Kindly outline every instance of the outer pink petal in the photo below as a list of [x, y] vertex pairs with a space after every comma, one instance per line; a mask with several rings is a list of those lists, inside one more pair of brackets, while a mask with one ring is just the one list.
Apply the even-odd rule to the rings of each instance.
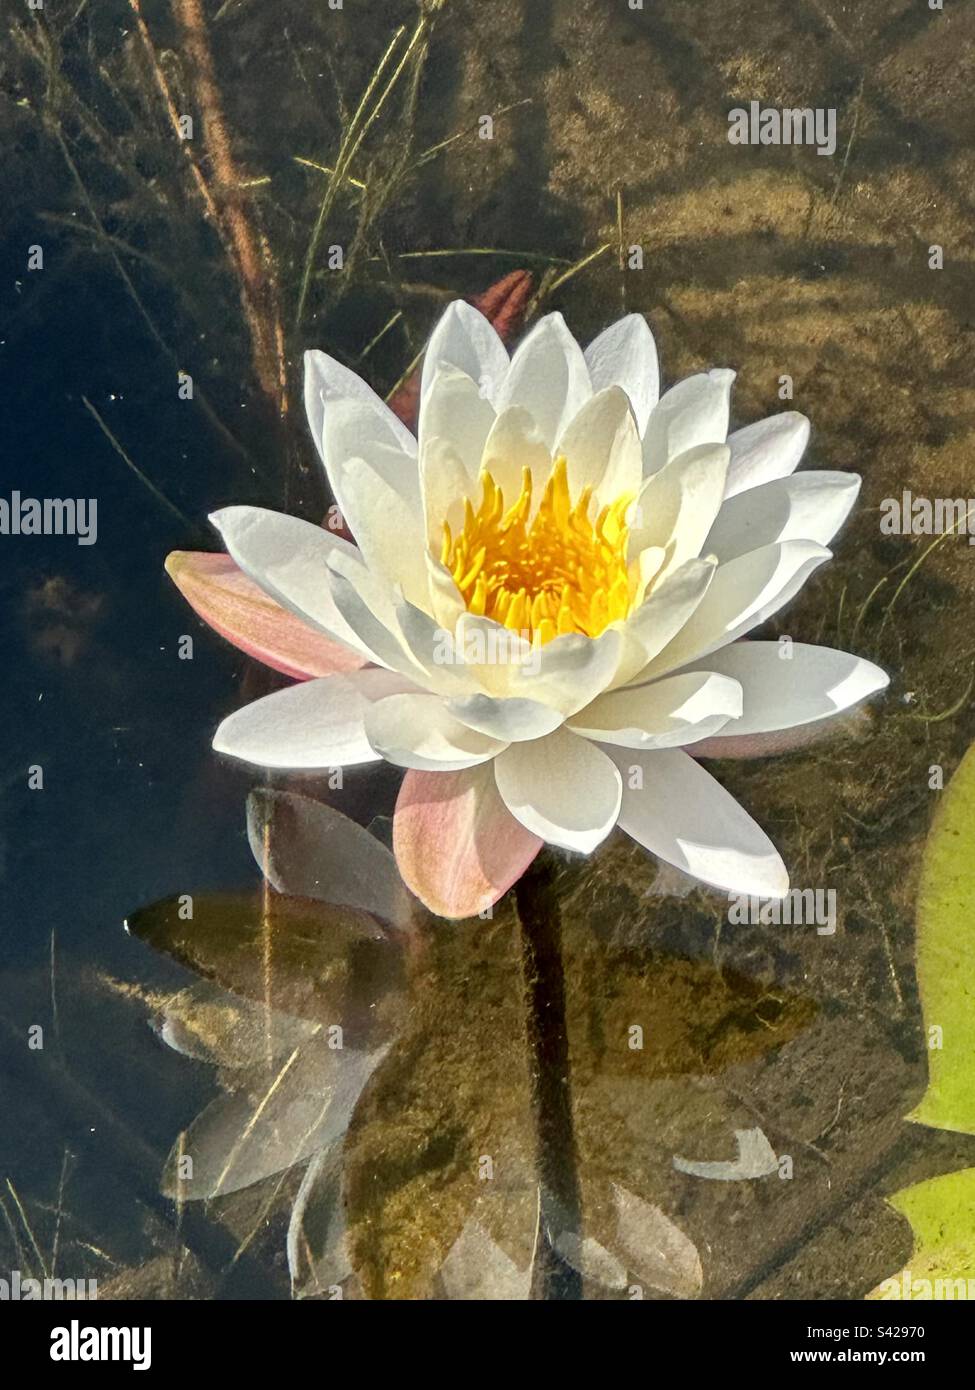
[[166, 558], [166, 571], [197, 614], [212, 628], [237, 647], [271, 667], [300, 681], [358, 669], [367, 663], [364, 658], [307, 625], [274, 601], [241, 571], [228, 554], [174, 551]]
[[491, 763], [455, 772], [406, 771], [393, 818], [393, 847], [399, 869], [407, 885], [433, 913], [457, 920], [483, 912], [497, 901], [526, 870], [544, 842], [522, 826], [507, 810], [496, 788]]

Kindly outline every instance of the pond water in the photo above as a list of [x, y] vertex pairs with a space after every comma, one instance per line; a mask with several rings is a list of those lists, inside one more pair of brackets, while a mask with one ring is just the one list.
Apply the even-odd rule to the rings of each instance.
[[[905, 1121], [926, 1089], [928, 1040], [918, 991], [916, 908], [923, 847], [941, 792], [974, 737], [971, 551], [951, 535], [915, 568], [927, 538], [880, 533], [883, 498], [969, 496], [972, 422], [972, 13], [885, 0], [863, 13], [832, 0], [647, 4], [520, 0], [261, 5], [257, 0], [161, 3], [92, 3], [8, 15], [3, 68], [2, 496], [97, 499], [97, 537], [0, 535], [5, 661], [0, 846], [0, 1269], [98, 1280], [100, 1297], [861, 1298], [909, 1260], [912, 1231], [884, 1197], [975, 1163], [971, 1134]], [[348, 771], [342, 785], [260, 772], [211, 751], [215, 725], [235, 708], [287, 683], [203, 627], [163, 571], [170, 551], [218, 549], [206, 514], [230, 503], [261, 504], [321, 520], [331, 500], [301, 410], [301, 352], [320, 346], [388, 395], [407, 377], [440, 311], [454, 296], [476, 297], [514, 270], [532, 274], [528, 319], [557, 308], [583, 343], [626, 311], [645, 313], [658, 341], [664, 385], [713, 366], [735, 367], [734, 426], [796, 408], [814, 424], [807, 463], [864, 475], [859, 504], [834, 544], [835, 558], [762, 633], [857, 651], [890, 672], [890, 690], [832, 740], [777, 758], [710, 765], [776, 842], [797, 887], [835, 892], [835, 932], [792, 923], [729, 923], [727, 896], [685, 883], [616, 831], [589, 860], [548, 849], [488, 918], [446, 923], [400, 897], [388, 855], [365, 848], [343, 816], [387, 845], [400, 774], [388, 767]], [[836, 109], [837, 151], [729, 144], [728, 111], [751, 102]], [[280, 859], [297, 908], [266, 888], [248, 840], [248, 795], [251, 839]], [[742, 1153], [756, 1171], [742, 1178], [693, 1170]], [[193, 117], [192, 138], [177, 140], [171, 114]]]

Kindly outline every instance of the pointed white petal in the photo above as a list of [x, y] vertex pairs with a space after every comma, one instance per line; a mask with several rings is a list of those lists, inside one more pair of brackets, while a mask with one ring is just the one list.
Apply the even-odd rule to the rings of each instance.
[[503, 493], [506, 507], [514, 503], [522, 490], [522, 470], [527, 467], [532, 475], [536, 507], [542, 488], [552, 470], [552, 456], [550, 447], [546, 444], [530, 411], [519, 405], [500, 411], [485, 444], [481, 467], [490, 473]]
[[736, 374], [728, 369], [713, 369], [680, 382], [663, 395], [651, 414], [644, 438], [644, 473], [649, 474], [657, 471], [672, 458], [701, 444], [725, 443], [728, 431], [730, 391]]
[[554, 450], [556, 456], [566, 456], [570, 496], [574, 504], [585, 486], [592, 487], [600, 505], [609, 504], [624, 493], [635, 494], [640, 486], [642, 471], [642, 450], [636, 423], [626, 396], [620, 386], [610, 386], [589, 399], [567, 425]]
[[857, 474], [823, 471], [808, 471], [765, 483], [724, 502], [704, 545], [704, 551], [715, 556], [722, 562], [776, 541], [807, 539], [826, 546], [846, 519], [858, 495], [861, 479]]
[[425, 529], [412, 488], [403, 488], [400, 480], [381, 469], [382, 461], [375, 450], [371, 459], [352, 457], [337, 467], [341, 490], [340, 506], [368, 569], [391, 587], [398, 586], [411, 601], [421, 605], [429, 604], [429, 583], [425, 556], [427, 549]]
[[602, 695], [568, 721], [568, 727], [578, 734], [594, 740], [632, 748], [666, 748], [691, 744], [714, 733], [732, 720], [733, 726], [742, 712], [742, 691], [738, 681], [725, 675], [702, 671], [668, 676], [650, 685], [629, 687]]
[[362, 654], [370, 655], [342, 616], [333, 600], [328, 583], [328, 560], [336, 555], [347, 555], [353, 560], [359, 560], [357, 548], [329, 531], [299, 518], [261, 508], [233, 505], [210, 515], [210, 520], [220, 534], [232, 559], [262, 590], [295, 615]]
[[400, 497], [402, 506], [418, 517], [422, 514], [415, 440], [411, 450], [405, 450], [386, 424], [366, 405], [355, 399], [326, 403], [323, 413], [323, 444], [326, 470], [331, 488], [340, 509], [354, 533], [353, 518], [356, 512], [356, 500], [353, 490], [346, 484], [343, 469], [348, 461], [355, 458], [364, 458]]
[[422, 680], [422, 674], [406, 651], [396, 617], [392, 591], [386, 582], [369, 571], [360, 560], [336, 554], [329, 559], [327, 581], [335, 605], [362, 649], [379, 665], [409, 674], [413, 679]]
[[676, 570], [688, 560], [709, 552], [704, 546], [704, 542], [720, 510], [724, 494], [729, 452], [725, 444], [703, 444], [678, 455], [644, 482], [631, 516], [630, 558], [648, 547], [663, 547], [666, 554], [660, 577]]
[[839, 650], [798, 643], [785, 646], [777, 642], [741, 641], [726, 647], [694, 663], [692, 669], [718, 671], [742, 684], [743, 708], [741, 718], [726, 728], [726, 734], [740, 736], [790, 729], [831, 718], [887, 687], [888, 674], [867, 660]]
[[484, 397], [492, 402], [509, 368], [508, 354], [495, 329], [479, 311], [463, 301], [458, 300], [449, 305], [434, 329], [426, 349], [421, 377], [421, 412], [425, 397], [435, 379], [437, 368], [446, 365], [457, 369], [471, 377]]
[[651, 331], [642, 315], [632, 314], [620, 320], [597, 337], [586, 350], [585, 354], [594, 392], [615, 384], [622, 387], [629, 399], [641, 437], [645, 432], [650, 414], [659, 397], [659, 372], [657, 351]]
[[716, 571], [714, 561], [692, 559], [664, 579], [620, 627], [623, 644], [619, 665], [612, 682], [613, 687], [636, 681], [651, 661], [663, 650], [690, 619], [706, 593]]
[[506, 742], [519, 743], [541, 739], [558, 728], [563, 723], [563, 716], [551, 707], [526, 698], [493, 697], [483, 693], [452, 698], [447, 701], [447, 709], [464, 724], [489, 736]]
[[355, 400], [372, 410], [378, 418], [380, 431], [391, 433], [394, 440], [407, 452], [415, 451], [416, 442], [408, 429], [363, 379], [334, 359], [317, 350], [309, 350], [304, 355], [304, 401], [310, 430], [318, 452], [324, 462], [323, 441], [324, 408], [326, 403], [344, 400]]
[[220, 724], [212, 742], [215, 750], [260, 766], [287, 769], [319, 769], [377, 762], [378, 758], [366, 736], [363, 717], [373, 701], [415, 688], [408, 682], [388, 671], [370, 669], [303, 682], [276, 692], [237, 710]]
[[560, 313], [552, 313], [541, 318], [515, 352], [508, 372], [498, 394], [496, 405], [499, 412], [512, 406], [522, 406], [532, 414], [547, 447], [551, 450], [567, 424], [591, 395], [590, 379], [582, 351], [568, 330]]
[[797, 593], [811, 573], [832, 556], [828, 550], [814, 542], [794, 540], [775, 544], [745, 554], [718, 566], [706, 595], [683, 627], [648, 667], [648, 675], [656, 676], [703, 657], [743, 636], [777, 611]]
[[365, 713], [365, 732], [371, 747], [387, 761], [402, 767], [430, 771], [454, 771], [488, 761], [506, 748], [507, 743], [474, 730], [451, 715], [437, 695], [403, 694], [379, 701]]
[[571, 714], [588, 703], [609, 686], [617, 672], [623, 647], [622, 635], [618, 629], [610, 628], [594, 639], [577, 633], [566, 633], [541, 646], [532, 647], [528, 658], [514, 670], [509, 688], [512, 695], [523, 696], [549, 706], [565, 715]]
[[728, 478], [727, 494], [729, 498], [763, 483], [789, 475], [796, 469], [807, 444], [810, 431], [809, 420], [799, 413], [790, 411], [758, 421], [729, 435], [728, 442], [732, 455]]
[[[607, 748], [622, 773], [623, 799], [619, 821], [621, 828], [658, 857], [705, 883], [724, 890], [764, 897], [783, 897], [788, 890], [788, 874], [781, 859], [768, 837], [726, 790], [683, 749], [673, 749], [648, 752]], [[634, 789], [635, 769], [639, 769], [643, 785]]]
[[428, 389], [423, 394], [420, 410], [418, 428], [421, 456], [427, 442], [437, 439], [445, 441], [459, 458], [469, 478], [476, 480], [485, 443], [496, 418], [494, 409], [470, 376], [454, 367], [441, 365], [435, 370]]
[[498, 789], [509, 810], [527, 829], [561, 848], [589, 853], [607, 836], [615, 824], [620, 810], [621, 782], [619, 771], [609, 757], [594, 745], [564, 730], [558, 730], [545, 738], [509, 748], [493, 762]]

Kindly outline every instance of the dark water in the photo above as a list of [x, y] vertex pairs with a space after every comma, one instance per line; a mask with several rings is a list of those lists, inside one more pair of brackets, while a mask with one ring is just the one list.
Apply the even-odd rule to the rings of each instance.
[[[300, 417], [300, 351], [318, 344], [352, 364], [397, 311], [403, 314], [361, 367], [386, 392], [420, 348], [441, 304], [521, 267], [551, 278], [607, 241], [613, 249], [551, 297], [583, 339], [628, 306], [650, 314], [669, 378], [726, 361], [742, 368], [741, 424], [773, 411], [779, 372], [793, 370], [815, 423], [818, 466], [861, 468], [867, 512], [894, 487], [940, 473], [949, 492], [962, 491], [972, 401], [957, 343], [971, 337], [972, 287], [955, 268], [925, 280], [914, 252], [929, 239], [966, 244], [965, 164], [947, 114], [963, 74], [949, 63], [940, 95], [913, 88], [910, 64], [948, 62], [914, 9], [890, 2], [872, 21], [808, 7], [724, 5], [716, 28], [679, 3], [640, 16], [563, 3], [448, 4], [436, 19], [411, 108], [405, 81], [354, 167], [372, 192], [338, 199], [323, 241], [353, 248], [340, 289], [317, 264], [301, 323], [294, 316], [322, 184], [291, 156], [334, 162], [343, 125], [334, 80], [353, 109], [397, 24], [417, 22], [409, 3], [310, 15], [304, 5], [244, 4], [210, 8], [212, 51], [242, 169], [272, 182], [253, 196], [277, 264], [292, 410], [282, 426], [261, 389], [236, 282], [171, 145], [127, 4], [83, 7], [75, 21], [44, 17], [64, 91], [45, 95], [44, 48], [13, 44], [3, 71], [2, 493], [98, 499], [98, 544], [80, 547], [71, 536], [0, 538], [4, 663], [0, 843], [0, 1268], [58, 1269], [125, 1294], [289, 1297], [286, 1226], [303, 1169], [231, 1199], [175, 1204], [159, 1190], [171, 1146], [221, 1088], [215, 1067], [177, 1054], [149, 1026], [162, 1000], [203, 975], [228, 989], [261, 964], [258, 939], [227, 965], [225, 908], [208, 907], [196, 969], [124, 932], [126, 917], [171, 895], [258, 889], [243, 808], [255, 778], [210, 752], [217, 720], [277, 682], [200, 626], [162, 571], [169, 550], [213, 548], [205, 514], [230, 502], [254, 502], [320, 516], [328, 500]], [[840, 798], [850, 817], [837, 829], [828, 760], [793, 763], [812, 796], [800, 825], [792, 781], [734, 770], [750, 808], [807, 872], [838, 863], [846, 949], [828, 958], [808, 939], [747, 929], [729, 954], [714, 899], [653, 896], [653, 871], [615, 841], [590, 869], [554, 859], [521, 920], [547, 902], [549, 928], [527, 957], [512, 903], [490, 924], [424, 927], [402, 964], [397, 1022], [351, 1127], [344, 1189], [359, 1294], [416, 1298], [443, 1291], [438, 1267], [473, 1214], [523, 1271], [531, 1256], [541, 1184], [559, 1209], [552, 1223], [611, 1244], [613, 1184], [671, 1217], [702, 1253], [705, 1292], [722, 1297], [860, 1297], [908, 1257], [910, 1232], [880, 1199], [899, 1185], [973, 1161], [965, 1137], [908, 1132], [901, 1120], [924, 1087], [924, 1057], [913, 971], [912, 890], [930, 806], [899, 771], [879, 787], [870, 767], [954, 766], [972, 734], [968, 706], [927, 743], [901, 723], [871, 752], [854, 745]], [[821, 91], [842, 113], [836, 161], [781, 150], [748, 164], [723, 140], [724, 111], [775, 86], [784, 53], [798, 75], [782, 101]], [[882, 661], [932, 709], [950, 706], [967, 669], [930, 640], [927, 613], [971, 602], [971, 581], [949, 565], [922, 580]], [[730, 1157], [733, 1131], [756, 1126], [801, 1172], [784, 1208], [770, 1187], [686, 1183], [671, 1168], [674, 1152]], [[830, 627], [845, 584], [858, 609], [878, 576], [900, 559], [860, 520], [838, 553], [836, 572], [796, 613], [810, 639], [853, 645]], [[174, 92], [193, 82], [193, 66], [167, 5], [145, 9]], [[532, 98], [505, 118], [490, 152], [470, 139], [415, 171], [410, 160], [492, 110]], [[390, 814], [396, 778], [379, 772], [351, 785], [340, 809], [363, 825]], [[617, 269], [617, 187], [630, 238], [654, 244], [647, 278], [627, 282]], [[579, 1297], [584, 1258], [550, 1253], [534, 1293]], [[276, 1010], [288, 1014], [314, 965], [299, 954], [282, 966]], [[639, 1020], [654, 1038], [642, 1065], [614, 1041]], [[512, 247], [512, 254], [397, 260], [402, 253]], [[176, 368], [193, 371], [197, 400], [178, 399]], [[483, 1155], [495, 1155], [500, 1184], [479, 1182]], [[240, 1022], [241, 1057], [265, 1064]], [[905, 384], [912, 404], [888, 405], [892, 380]], [[44, 270], [26, 269], [32, 245], [44, 245]], [[182, 635], [194, 636], [193, 660], [177, 656]], [[4, 25], [24, 29], [24, 15], [8, 5]], [[44, 789], [28, 788], [28, 768], [40, 765]], [[590, 1267], [587, 1296], [607, 1296]], [[557, 1080], [572, 1071], [572, 1106]], [[858, 650], [879, 638], [868, 620]]]

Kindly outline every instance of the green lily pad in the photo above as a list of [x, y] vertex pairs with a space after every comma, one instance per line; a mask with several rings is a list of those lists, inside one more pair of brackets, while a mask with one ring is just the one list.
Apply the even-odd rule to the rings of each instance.
[[929, 1052], [929, 1085], [921, 1102], [907, 1118], [937, 1128], [975, 1134], [975, 745], [969, 749], [945, 790], [925, 847], [917, 915], [917, 972]]
[[866, 1296], [869, 1300], [893, 1299], [969, 1299], [975, 1286], [975, 1168], [969, 1168], [916, 1184], [897, 1193], [888, 1199], [891, 1206], [909, 1219], [915, 1238], [915, 1250], [907, 1266], [896, 1274], [884, 1280]]

